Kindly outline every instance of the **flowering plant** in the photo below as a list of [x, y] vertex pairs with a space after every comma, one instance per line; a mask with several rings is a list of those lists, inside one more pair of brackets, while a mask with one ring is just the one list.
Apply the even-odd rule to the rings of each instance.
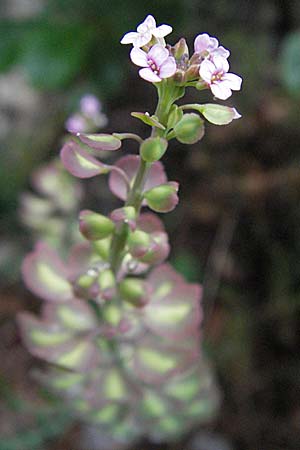
[[[178, 182], [168, 180], [161, 160], [171, 140], [175, 139], [184, 144], [197, 143], [204, 136], [204, 118], [215, 125], [224, 125], [241, 116], [234, 108], [214, 103], [177, 105], [176, 101], [184, 97], [186, 87], [194, 87], [199, 90], [210, 89], [217, 98], [224, 99], [240, 88], [242, 78], [229, 72], [229, 51], [219, 45], [218, 40], [204, 33], [196, 37], [192, 57], [183, 38], [174, 46], [167, 45], [164, 38], [173, 30], [167, 25], [156, 26], [155, 18], [149, 15], [136, 31], [125, 34], [120, 43], [134, 44], [130, 54], [131, 61], [140, 67], [139, 76], [155, 85], [158, 93], [158, 103], [155, 113], [135, 112], [131, 115], [151, 127], [150, 136], [145, 139], [129, 132], [108, 134], [74, 133], [61, 150], [61, 161], [71, 175], [84, 179], [108, 173], [110, 191], [124, 203], [107, 217], [91, 210], [80, 211], [79, 228], [84, 240], [71, 249], [69, 258], [65, 262], [45, 243], [39, 242], [33, 252], [26, 257], [23, 266], [23, 277], [29, 289], [44, 300], [41, 319], [25, 312], [19, 317], [24, 340], [31, 353], [52, 365], [42, 377], [52, 388], [67, 397], [74, 410], [88, 421], [96, 424], [116, 439], [129, 441], [140, 435], [146, 435], [154, 440], [171, 439], [184, 432], [194, 424], [210, 418], [218, 405], [218, 397], [208, 365], [200, 350], [201, 298], [201, 285], [188, 283], [165, 262], [170, 250], [167, 234], [161, 221], [153, 212], [144, 212], [145, 206], [154, 212], [165, 213], [174, 209], [178, 202]], [[113, 165], [103, 161], [102, 155], [120, 150], [124, 139], [131, 139], [139, 145], [139, 155], [124, 155]]]

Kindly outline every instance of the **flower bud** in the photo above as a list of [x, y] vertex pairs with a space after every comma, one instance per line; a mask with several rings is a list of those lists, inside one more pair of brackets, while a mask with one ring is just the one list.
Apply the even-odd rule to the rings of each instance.
[[146, 198], [148, 206], [153, 210], [157, 212], [168, 212], [174, 209], [178, 202], [178, 198], [177, 194], [179, 186], [177, 182], [169, 182], [166, 184], [160, 185], [153, 188], [149, 190], [144, 193], [144, 197]]
[[79, 219], [79, 224], [80, 232], [89, 240], [100, 240], [105, 238], [109, 236], [114, 230], [115, 226], [113, 222], [108, 218], [100, 214], [88, 210], [84, 210], [80, 212]]
[[189, 51], [185, 38], [181, 38], [171, 49], [171, 52], [172, 54], [175, 58], [177, 60], [181, 59], [182, 57], [186, 55], [188, 59]]
[[119, 290], [122, 298], [133, 305], [137, 307], [142, 307], [147, 303], [148, 299], [147, 291], [147, 287], [146, 283], [142, 280], [138, 278], [132, 278], [127, 278], [121, 281], [119, 285]]
[[155, 137], [157, 138], [149, 138], [144, 141], [143, 142], [140, 149], [140, 153], [143, 160], [147, 162], [154, 162], [158, 160], [162, 157], [166, 150], [168, 146], [168, 144], [167, 140], [159, 137]]
[[183, 115], [182, 119], [178, 122], [174, 128], [177, 140], [182, 143], [187, 144], [192, 144], [197, 142], [203, 137], [204, 133], [204, 128], [203, 121], [198, 114], [193, 113], [189, 113]]
[[130, 234], [130, 235], [127, 242], [128, 243], [129, 251], [132, 256], [136, 258], [139, 258], [145, 255], [148, 251], [150, 246], [151, 240], [149, 234], [145, 232], [140, 230], [137, 230]]

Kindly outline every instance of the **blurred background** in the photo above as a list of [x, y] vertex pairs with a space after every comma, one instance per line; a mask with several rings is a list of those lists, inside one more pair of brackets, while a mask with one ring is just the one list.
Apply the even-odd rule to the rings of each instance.
[[[55, 245], [62, 223], [56, 216], [49, 222], [49, 206], [37, 200], [32, 173], [57, 156], [65, 136], [65, 120], [78, 109], [80, 98], [87, 93], [95, 95], [101, 100], [103, 113], [109, 118], [104, 131], [133, 131], [145, 136], [146, 129], [130, 115], [131, 111], [153, 111], [156, 100], [155, 88], [137, 77], [137, 70], [128, 60], [129, 47], [120, 45], [119, 40], [126, 31], [133, 30], [149, 12], [161, 23], [171, 24], [174, 30], [168, 41], [173, 44], [182, 36], [186, 37], [191, 49], [195, 35], [205, 32], [217, 37], [225, 47], [231, 49], [231, 71], [244, 77], [243, 89], [228, 100], [227, 104], [235, 106], [244, 118], [225, 127], [207, 125], [205, 139], [189, 149], [174, 141], [164, 161], [170, 179], [180, 181], [180, 206], [164, 218], [173, 247], [171, 263], [191, 281], [201, 281], [205, 284], [203, 337], [205, 349], [214, 367], [222, 396], [221, 408], [214, 422], [192, 433], [178, 444], [155, 445], [144, 443], [141, 448], [204, 450], [300, 450], [300, 170], [300, 4], [298, 0], [212, 0], [208, 2], [196, 0], [137, 1], [133, 0], [0, 0], [0, 273], [1, 277], [0, 322], [0, 450], [73, 450], [81, 429], [61, 408], [59, 401], [33, 381], [30, 372], [38, 364], [22, 346], [15, 321], [16, 313], [25, 309], [37, 311], [40, 303], [25, 290], [20, 277], [20, 263], [37, 238], [46, 235]], [[83, 200], [85, 206], [97, 204], [103, 211], [111, 209], [112, 198], [104, 181], [95, 180], [71, 189], [84, 189]], [[187, 95], [187, 102], [203, 102], [203, 94], [191, 90]], [[77, 214], [76, 205], [71, 204], [70, 210], [59, 209], [58, 216]], [[56, 194], [60, 196], [64, 188], [58, 184]]]

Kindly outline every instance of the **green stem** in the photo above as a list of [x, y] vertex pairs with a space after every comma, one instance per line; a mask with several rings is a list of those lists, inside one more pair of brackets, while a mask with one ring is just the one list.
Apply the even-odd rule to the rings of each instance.
[[[159, 122], [166, 126], [171, 107], [175, 101], [184, 95], [184, 88], [179, 86], [174, 85], [172, 81], [166, 79], [161, 82], [156, 84], [158, 91], [158, 102], [155, 114], [158, 118]], [[152, 163], [145, 162], [141, 157], [139, 167], [133, 184], [128, 196], [125, 206], [133, 206], [138, 216], [141, 207], [143, 198], [142, 194], [149, 171], [152, 165]], [[128, 233], [128, 225], [124, 223], [121, 228], [115, 232], [112, 240], [110, 256], [110, 265], [115, 274], [117, 274], [123, 259], [124, 247], [125, 249]], [[162, 136], [166, 135], [166, 130], [163, 130], [156, 127], [152, 127], [151, 137]]]

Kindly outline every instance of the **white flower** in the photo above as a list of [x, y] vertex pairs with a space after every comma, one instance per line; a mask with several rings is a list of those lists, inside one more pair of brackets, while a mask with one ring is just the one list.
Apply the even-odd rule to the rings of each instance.
[[121, 40], [121, 44], [133, 44], [134, 47], [142, 47], [151, 41], [152, 37], [153, 36], [159, 39], [163, 38], [172, 32], [172, 27], [168, 25], [163, 24], [157, 27], [155, 19], [152, 15], [148, 15], [145, 19], [137, 28], [137, 32], [129, 32], [125, 34]]
[[199, 73], [201, 78], [205, 81], [210, 88], [214, 96], [220, 99], [225, 100], [232, 95], [232, 89], [237, 91], [241, 89], [242, 78], [237, 75], [232, 73], [228, 73], [229, 69], [229, 65], [228, 60], [224, 58], [219, 56], [215, 56], [212, 61], [205, 59], [200, 65]]
[[164, 47], [158, 44], [154, 45], [148, 53], [145, 52], [139, 48], [134, 47], [131, 51], [130, 56], [133, 63], [143, 68], [139, 70], [139, 75], [144, 79], [151, 82], [160, 82], [164, 78], [168, 78], [174, 75], [176, 71], [176, 63], [174, 57], [170, 56], [169, 51]]

